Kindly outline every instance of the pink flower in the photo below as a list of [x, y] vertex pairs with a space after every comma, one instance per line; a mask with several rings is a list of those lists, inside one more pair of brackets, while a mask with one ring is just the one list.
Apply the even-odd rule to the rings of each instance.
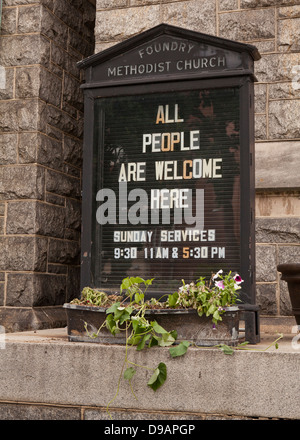
[[222, 279], [221, 281], [217, 281], [215, 284], [215, 286], [223, 290], [225, 289], [224, 281]]
[[241, 275], [236, 274], [234, 278], [234, 281], [238, 284], [242, 283], [244, 280], [241, 280], [243, 279], [239, 276]]

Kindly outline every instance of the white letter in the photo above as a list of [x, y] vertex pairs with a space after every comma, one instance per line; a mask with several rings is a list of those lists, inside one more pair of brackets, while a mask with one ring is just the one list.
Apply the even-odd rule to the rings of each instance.
[[143, 147], [142, 152], [145, 153], [146, 151], [146, 149], [147, 145], [151, 145], [151, 134], [143, 134]]

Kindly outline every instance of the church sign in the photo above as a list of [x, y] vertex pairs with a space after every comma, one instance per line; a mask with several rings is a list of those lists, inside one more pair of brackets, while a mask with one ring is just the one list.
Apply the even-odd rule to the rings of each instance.
[[117, 292], [122, 279], [127, 276], [138, 276], [155, 279], [151, 296], [161, 296], [165, 293], [174, 293], [183, 279], [188, 283], [222, 269], [236, 271], [244, 278], [242, 297], [243, 303], [255, 304], [254, 283], [254, 191], [253, 64], [259, 55], [255, 47], [165, 25], [161, 25], [80, 62], [79, 66], [85, 69], [85, 82], [82, 86], [85, 97], [85, 116], [83, 194], [83, 221], [81, 285], [100, 288], [109, 292]]

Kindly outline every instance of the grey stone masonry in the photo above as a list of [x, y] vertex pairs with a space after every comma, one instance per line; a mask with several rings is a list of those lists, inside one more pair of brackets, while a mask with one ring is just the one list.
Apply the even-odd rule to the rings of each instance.
[[0, 258], [0, 323], [9, 331], [56, 326], [64, 324], [64, 315], [58, 306], [78, 294], [81, 215], [81, 177], [83, 118], [83, 100], [80, 88], [81, 74], [76, 65], [78, 61], [94, 52], [94, 37], [95, 3], [87, 0], [4, 0], [0, 38]]

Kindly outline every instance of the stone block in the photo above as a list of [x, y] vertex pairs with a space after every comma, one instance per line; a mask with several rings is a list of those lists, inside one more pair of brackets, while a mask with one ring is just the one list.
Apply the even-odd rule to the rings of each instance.
[[57, 328], [62, 328], [66, 326], [66, 314], [64, 308], [57, 306], [49, 306], [45, 307], [37, 307], [33, 308], [29, 307], [0, 307], [0, 320], [6, 331], [6, 333], [17, 332], [22, 332], [28, 330], [50, 329]]
[[41, 64], [48, 68], [50, 57], [50, 41], [41, 35], [37, 34], [10, 36], [0, 39], [0, 65], [5, 66], [17, 66], [37, 64]]
[[[116, 41], [124, 40], [130, 37], [155, 26], [161, 22], [160, 9], [159, 5], [152, 5], [150, 6], [146, 6], [142, 8], [138, 7], [134, 7], [125, 9], [99, 10], [96, 16], [95, 33], [96, 41], [105, 41], [109, 40]], [[181, 4], [176, 3], [177, 7]], [[189, 4], [194, 2], [185, 2]], [[127, 26], [129, 22], [131, 26]]]
[[63, 106], [66, 104], [71, 106], [81, 111], [83, 111], [83, 94], [81, 89], [80, 88], [80, 82], [71, 76], [67, 74], [64, 75], [63, 90]]
[[37, 161], [38, 163], [57, 170], [63, 170], [62, 155], [62, 142], [45, 135], [39, 134], [38, 138]]
[[44, 171], [41, 167], [34, 165], [20, 165], [18, 166], [0, 167], [0, 200], [25, 199], [43, 199], [44, 195]]
[[5, 287], [4, 282], [0, 282], [0, 306], [3, 306], [4, 304], [4, 293]]
[[[41, 31], [42, 35], [43, 34], [48, 38], [54, 41], [62, 47], [67, 49], [68, 45], [68, 34], [69, 30], [67, 25], [60, 20], [51, 12], [46, 8], [42, 8]], [[71, 6], [69, 3], [69, 9]]]
[[19, 154], [19, 163], [38, 163], [46, 166], [50, 168], [54, 168], [58, 170], [63, 168], [62, 161], [62, 147], [61, 142], [37, 132], [33, 132], [29, 133], [21, 133], [19, 136], [19, 144], [18, 148]]
[[283, 245], [283, 244], [278, 247], [278, 264], [289, 263], [298, 263], [300, 260], [300, 246], [294, 245], [295, 246], [289, 245]]
[[79, 13], [78, 9], [71, 3], [66, 0], [53, 0], [53, 12], [55, 16], [69, 27], [73, 29], [77, 32], [82, 32], [83, 24], [83, 17], [81, 13]]
[[16, 73], [15, 90], [16, 98], [30, 98], [39, 97], [40, 81], [40, 68], [38, 65], [33, 67], [21, 67], [16, 69]]
[[254, 44], [257, 48], [259, 52], [261, 55], [265, 53], [275, 52], [275, 39], [271, 39], [273, 40], [267, 40], [255, 41]]
[[[109, 412], [111, 413], [112, 420], [128, 420], [130, 424], [135, 423], [132, 421], [147, 420], [151, 421], [156, 421], [154, 426], [158, 426], [160, 420], [169, 421], [167, 420], [174, 421], [181, 421], [188, 420], [192, 421], [199, 420], [225, 420], [228, 418], [224, 415], [223, 417], [215, 415], [214, 416], [195, 414], [191, 414], [183, 412], [173, 412], [150, 411], [152, 413], [135, 410], [134, 411], [130, 410], [113, 410]], [[101, 420], [107, 420], [108, 416], [106, 411], [102, 409], [90, 408], [84, 410], [84, 420], [94, 420], [92, 421]], [[177, 424], [180, 426], [186, 424], [181, 422]], [[151, 432], [151, 428], [149, 428], [150, 433]]]
[[280, 301], [279, 306], [280, 310], [280, 314], [284, 316], [291, 316], [292, 314], [292, 309], [287, 283], [285, 282], [280, 279], [279, 285], [280, 291]]
[[66, 265], [52, 264], [48, 264], [48, 265], [47, 269], [48, 273], [58, 274], [65, 275], [68, 273], [68, 266]]
[[22, 273], [14, 274], [9, 272], [7, 282], [7, 291], [6, 306], [23, 307], [39, 307], [44, 306], [59, 305], [63, 304], [65, 300], [66, 282], [66, 275], [27, 273], [29, 274]]
[[263, 55], [261, 59], [255, 62], [255, 73], [259, 82], [266, 82], [270, 83], [278, 81], [292, 81], [294, 75], [293, 71], [293, 67], [300, 64], [300, 53], [282, 53], [278, 54], [267, 54]]
[[[47, 126], [50, 126], [51, 129], [55, 129], [66, 134], [73, 136], [76, 138], [82, 138], [83, 134], [83, 121], [80, 119], [78, 120], [70, 116], [66, 113], [53, 106], [46, 106], [45, 111], [44, 120], [47, 121]], [[56, 137], [55, 135], [52, 137]]]
[[0, 420], [67, 420], [81, 420], [81, 412], [80, 408], [47, 406], [30, 404], [18, 404], [4, 403], [0, 405]]
[[12, 202], [8, 203], [6, 234], [36, 234], [42, 236], [49, 236], [61, 238], [64, 238], [65, 218], [65, 208], [40, 202], [32, 201], [25, 201], [19, 202]]
[[297, 91], [296, 87], [293, 87], [293, 83], [289, 82], [284, 82], [286, 83], [274, 83], [269, 85], [269, 99], [278, 99], [284, 99], [299, 98], [300, 96], [300, 86], [298, 90]]
[[296, 0], [241, 0], [241, 8], [255, 8], [273, 6], [294, 5]]
[[32, 5], [24, 7], [18, 9], [18, 33], [26, 33], [41, 32], [42, 4], [38, 4], [36, 5]]
[[59, 195], [76, 198], [80, 198], [80, 180], [78, 179], [62, 173], [58, 173], [47, 169], [46, 174], [46, 191], [54, 193]]
[[[78, 54], [75, 58], [68, 52], [64, 49], [58, 45], [57, 45], [52, 40], [51, 47], [51, 68], [54, 73], [62, 77], [62, 71], [65, 70], [76, 78], [80, 79], [80, 71], [77, 67], [76, 64], [78, 60]], [[55, 67], [55, 71], [54, 69], [53, 65]]]
[[83, 34], [89, 36], [89, 41], [94, 41], [94, 37], [95, 17], [96, 13], [95, 2], [85, 2], [84, 5], [83, 12], [82, 10], [83, 16]]
[[66, 228], [73, 229], [80, 231], [81, 227], [81, 202], [71, 199], [66, 199]]
[[39, 98], [55, 106], [59, 107], [61, 106], [62, 86], [62, 80], [58, 77], [45, 69], [41, 68], [40, 75], [40, 83]]
[[284, 192], [269, 191], [257, 190], [255, 201], [255, 208], [257, 217], [270, 217], [283, 219], [285, 217], [289, 217], [294, 216], [300, 218], [300, 199], [298, 191]]
[[171, 3], [166, 3], [161, 5], [161, 10], [162, 22], [192, 30], [199, 31], [201, 28], [201, 32], [209, 34], [216, 34], [216, 19], [215, 1], [208, 1], [190, 0], [192, 1], [187, 1]]
[[256, 218], [256, 243], [293, 243], [298, 244], [300, 241], [300, 217], [273, 218], [267, 218]]
[[[3, 0], [3, 6], [15, 6], [22, 5], [35, 4], [38, 2], [35, 0]], [[38, 0], [43, 2], [47, 0]]]
[[220, 36], [234, 40], [245, 41], [251, 41], [259, 39], [267, 39], [274, 38], [275, 34], [275, 9], [261, 9], [259, 10], [248, 10], [237, 12], [225, 13], [219, 16], [219, 22]]
[[49, 263], [68, 264], [79, 264], [80, 252], [80, 247], [78, 241], [61, 240], [49, 238], [49, 246], [48, 261]]
[[74, 29], [69, 28], [68, 45], [69, 43], [68, 49], [69, 53], [73, 52], [70, 50], [75, 49], [75, 51], [80, 53], [84, 57], [86, 57], [92, 54], [94, 49], [94, 38], [88, 38], [88, 39], [83, 37], [73, 30]]
[[260, 314], [265, 315], [263, 314], [270, 315], [274, 315], [278, 314], [277, 306], [276, 293], [276, 284], [266, 283], [264, 284], [256, 284], [256, 303], [260, 308]]
[[291, 5], [292, 6], [280, 7], [278, 9], [278, 17], [279, 19], [284, 18], [299, 18], [300, 16], [300, 4], [298, 5], [292, 5], [295, 2], [291, 2]]
[[7, 271], [45, 271], [47, 259], [47, 247], [48, 243], [47, 239], [29, 236], [28, 237], [20, 236], [22, 237], [14, 236], [11, 237], [7, 236], [0, 236], [0, 246], [1, 250], [0, 259], [0, 270]]
[[1, 27], [1, 34], [3, 35], [7, 35], [16, 33], [17, 21], [17, 8], [3, 8], [2, 12]]
[[5, 101], [1, 103], [0, 112], [0, 131], [4, 132], [25, 131], [33, 131], [38, 129], [39, 113], [38, 111], [39, 107], [37, 99], [30, 99], [26, 100]]
[[300, 18], [294, 18], [292, 19], [278, 20], [278, 50], [282, 52], [287, 52], [298, 51], [299, 53], [300, 47], [299, 31], [300, 23]]
[[69, 136], [65, 135], [64, 137], [63, 144], [63, 159], [64, 161], [77, 167], [81, 167], [82, 165], [82, 141], [79, 140]]
[[65, 206], [65, 197], [59, 196], [55, 194], [50, 193], [46, 193], [46, 202], [60, 206]]
[[219, 10], [219, 11], [223, 11], [234, 10], [238, 9], [238, 0], [218, 0]]
[[17, 161], [17, 142], [18, 144], [17, 134], [6, 133], [2, 133], [1, 135], [0, 133], [0, 165], [4, 165], [16, 163]]
[[272, 282], [276, 281], [277, 277], [276, 264], [277, 260], [276, 259], [276, 246], [259, 245], [259, 243], [256, 247], [256, 282]]
[[264, 114], [255, 114], [255, 140], [257, 141], [262, 140], [266, 140], [267, 138], [267, 116]]
[[23, 133], [20, 133], [19, 138], [18, 152], [19, 156], [19, 163], [23, 164], [26, 163], [36, 163], [37, 161], [37, 153], [38, 145], [39, 133], [33, 132], [25, 133], [27, 132]]
[[266, 112], [267, 89], [267, 84], [255, 84], [254, 88], [255, 98], [255, 113], [261, 113], [265, 114]]
[[[14, 95], [14, 69], [12, 68], [4, 68], [4, 66], [1, 70], [0, 77], [0, 100], [4, 100], [13, 99]], [[3, 77], [2, 75], [4, 75], [4, 79]]]
[[[96, 10], [107, 9], [119, 8], [128, 6], [127, 5], [127, 0], [97, 0], [96, 3]], [[131, 5], [132, 3], [132, 6], [140, 5], [141, 4], [141, 0], [132, 0]], [[151, 0], [147, 2], [151, 4]]]
[[300, 100], [282, 100], [278, 101], [269, 101], [269, 139], [300, 139], [300, 131], [299, 118], [294, 116], [299, 115], [300, 117]]
[[255, 148], [256, 181], [255, 185], [257, 189], [276, 188], [300, 188], [300, 177], [298, 164], [300, 141], [283, 141], [281, 142], [268, 142], [256, 143]]

